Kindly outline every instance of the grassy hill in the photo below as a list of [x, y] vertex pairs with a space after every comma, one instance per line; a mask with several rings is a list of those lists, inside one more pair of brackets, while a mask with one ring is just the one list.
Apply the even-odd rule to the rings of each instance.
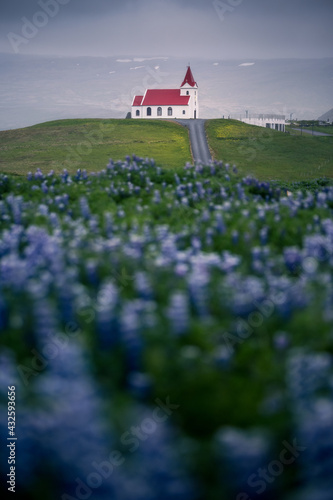
[[207, 137], [214, 157], [227, 163], [235, 164], [244, 175], [252, 175], [259, 179], [266, 180], [278, 179], [288, 181], [301, 181], [323, 177], [333, 177], [333, 137], [319, 137], [306, 135], [300, 136], [293, 136], [273, 130], [245, 124], [236, 120], [209, 120], [206, 124]]
[[[45, 172], [52, 169], [57, 173], [66, 168], [70, 172], [74, 172], [78, 169], [90, 171], [98, 171], [106, 165], [109, 159], [122, 160], [128, 155], [154, 158], [157, 164], [163, 167], [174, 168], [181, 167], [191, 160], [188, 131], [174, 122], [154, 120], [121, 120], [76, 119], [48, 122], [21, 129], [0, 132], [0, 172], [24, 175], [39, 168]], [[235, 120], [207, 120], [206, 125], [207, 136], [213, 157], [226, 163], [236, 164], [243, 175], [250, 174], [262, 180], [304, 181], [324, 177], [333, 177], [333, 137], [293, 136], [272, 130], [245, 124]]]
[[170, 168], [180, 167], [191, 160], [188, 131], [176, 123], [164, 121], [123, 120], [74, 119], [48, 122], [25, 128], [0, 132], [0, 172], [23, 175], [40, 168], [44, 171], [54, 170], [60, 173], [65, 167], [70, 172], [75, 172], [78, 168], [90, 171], [98, 171], [106, 165], [110, 158], [116, 160], [123, 159], [128, 155], [134, 154], [144, 157], [154, 158], [161, 167], [166, 166]]

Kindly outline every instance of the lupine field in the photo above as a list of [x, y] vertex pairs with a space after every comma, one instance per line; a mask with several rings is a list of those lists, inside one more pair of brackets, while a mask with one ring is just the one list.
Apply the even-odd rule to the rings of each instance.
[[[98, 173], [55, 174], [38, 170], [24, 178], [0, 175], [0, 320], [1, 436], [7, 436], [7, 386], [16, 386], [16, 490], [27, 500], [304, 500], [333, 500], [333, 285], [333, 188], [324, 180], [309, 185], [309, 189], [286, 188], [239, 175], [236, 168], [216, 161], [207, 166], [199, 164], [172, 171], [159, 168], [154, 161], [133, 156], [113, 163]], [[1, 486], [6, 492], [8, 448], [1, 447]]]

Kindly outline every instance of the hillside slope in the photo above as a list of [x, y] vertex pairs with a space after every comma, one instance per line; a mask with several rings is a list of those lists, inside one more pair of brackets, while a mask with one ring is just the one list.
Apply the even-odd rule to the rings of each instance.
[[[126, 156], [135, 155], [145, 158], [153, 158], [159, 166], [173, 169], [184, 166], [188, 162], [192, 162], [188, 130], [173, 121], [109, 119], [76, 119], [48, 122], [21, 129], [0, 132], [0, 172], [24, 175], [39, 168], [44, 172], [54, 171], [59, 173], [65, 168], [70, 172], [74, 172], [78, 169], [90, 171], [98, 171], [106, 166], [110, 158], [114, 160], [123, 160]], [[227, 163], [236, 164], [242, 175], [251, 175], [263, 180], [303, 181], [323, 177], [333, 177], [333, 137], [294, 136], [268, 129], [245, 124], [236, 120], [206, 120], [207, 138], [213, 158]]]
[[206, 131], [211, 150], [214, 158], [229, 163], [236, 164], [242, 174], [254, 176], [259, 179], [268, 180], [300, 181], [322, 177], [333, 177], [333, 137], [298, 136], [290, 135], [273, 130], [246, 124], [236, 120], [208, 120], [206, 124]]
[[114, 160], [124, 159], [128, 155], [134, 154], [138, 156], [153, 158], [161, 166], [172, 168], [181, 167], [191, 160], [188, 131], [176, 123], [164, 121], [144, 120], [120, 120], [77, 119], [48, 122], [25, 128], [0, 132], [0, 171], [13, 174], [23, 175], [38, 168], [45, 172], [52, 169], [56, 172], [60, 172], [65, 168], [70, 172], [75, 172], [78, 168], [90, 171], [98, 171], [106, 165], [111, 157]]

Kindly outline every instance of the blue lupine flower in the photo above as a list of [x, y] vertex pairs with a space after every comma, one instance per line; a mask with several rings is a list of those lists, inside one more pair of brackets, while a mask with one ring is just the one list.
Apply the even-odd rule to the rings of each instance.
[[155, 190], [154, 192], [154, 196], [153, 201], [154, 203], [159, 204], [161, 201], [161, 195], [159, 190]]
[[224, 234], [226, 231], [226, 227], [221, 213], [217, 213], [216, 216], [216, 230], [218, 234]]
[[150, 395], [152, 387], [152, 381], [150, 376], [144, 373], [140, 372], [133, 372], [128, 373], [127, 380], [127, 385], [130, 392], [136, 397], [140, 399], [145, 399]]
[[189, 305], [188, 298], [185, 292], [177, 291], [171, 295], [167, 312], [167, 314], [171, 327], [171, 331], [173, 334], [180, 335], [185, 334], [189, 327], [190, 316], [189, 311]]
[[296, 247], [286, 247], [283, 251], [283, 255], [286, 267], [287, 267], [290, 272], [297, 272], [299, 269], [302, 261], [302, 257], [300, 252], [298, 248]]
[[259, 234], [260, 240], [261, 245], [266, 245], [268, 241], [268, 234], [269, 228], [266, 226], [265, 226], [260, 230]]
[[141, 327], [136, 303], [128, 301], [124, 303], [120, 318], [121, 340], [124, 346], [126, 361], [126, 367], [129, 372], [134, 371], [141, 371], [143, 342], [141, 336]]
[[44, 178], [44, 176], [40, 168], [37, 168], [36, 171], [35, 175], [34, 173], [34, 178], [37, 180], [43, 180]]
[[290, 344], [290, 340], [289, 335], [285, 332], [281, 331], [277, 331], [279, 332], [276, 332], [273, 338], [273, 342], [274, 346], [277, 350], [285, 350]]
[[232, 271], [233, 270], [239, 265], [241, 261], [241, 257], [232, 254], [228, 251], [223, 251], [222, 253], [222, 257], [220, 266], [223, 271], [228, 272]]
[[268, 459], [271, 446], [270, 437], [267, 432], [261, 429], [255, 429], [247, 431], [231, 427], [224, 427], [217, 432], [214, 439], [215, 448], [217, 456], [223, 466], [224, 474], [221, 474], [221, 482], [225, 481], [225, 475], [227, 472], [228, 482], [232, 487], [233, 491], [237, 492], [241, 491], [253, 495], [253, 488], [247, 482], [251, 474], [267, 464]]
[[91, 214], [87, 198], [83, 196], [80, 199], [80, 208], [81, 214], [84, 219], [89, 219], [91, 215]]
[[132, 480], [127, 479], [125, 490], [124, 500], [199, 500], [199, 491], [194, 477], [189, 476], [185, 465], [190, 459], [189, 453], [182, 451], [185, 447], [179, 441], [179, 437], [174, 430], [171, 422], [167, 421], [158, 423], [153, 420], [151, 411], [145, 408], [142, 412], [136, 411], [135, 425], [146, 430], [147, 439], [142, 440], [138, 449], [131, 457], [130, 469], [136, 472]]
[[[71, 341], [62, 345], [57, 356], [49, 361], [46, 371], [36, 378], [33, 388], [39, 399], [42, 398], [43, 405], [36, 404], [34, 409], [20, 405], [20, 453], [17, 458], [18, 467], [21, 472], [19, 482], [25, 484], [33, 483], [37, 478], [46, 477], [54, 491], [60, 490], [59, 494], [67, 492], [72, 493], [76, 477], [86, 478], [88, 474], [92, 472], [92, 462], [98, 463], [107, 457], [111, 442], [110, 425], [108, 431], [102, 413], [103, 405], [101, 399], [100, 392], [91, 378], [84, 351], [80, 345]], [[96, 498], [105, 498], [105, 492], [113, 497], [114, 487], [117, 482], [118, 474], [115, 470], [109, 480], [104, 483], [102, 489], [96, 491]], [[46, 475], [50, 469], [54, 472], [54, 480]]]
[[153, 295], [153, 290], [149, 279], [146, 272], [141, 271], [137, 271], [135, 274], [134, 280], [135, 284], [135, 288], [140, 298], [147, 300], [151, 299]]
[[213, 359], [218, 368], [227, 369], [231, 368], [230, 367], [233, 356], [233, 354], [229, 348], [225, 346], [217, 346], [214, 350], [212, 354]]
[[238, 244], [239, 238], [239, 232], [237, 230], [233, 230], [232, 233], [232, 242], [234, 245]]

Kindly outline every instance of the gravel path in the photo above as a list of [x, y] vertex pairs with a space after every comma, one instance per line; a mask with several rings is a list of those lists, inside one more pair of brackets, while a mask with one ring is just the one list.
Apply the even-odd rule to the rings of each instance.
[[175, 120], [179, 123], [189, 129], [192, 152], [194, 162], [199, 161], [207, 165], [212, 158], [208, 146], [205, 130], [205, 119], [189, 119], [187, 120]]

